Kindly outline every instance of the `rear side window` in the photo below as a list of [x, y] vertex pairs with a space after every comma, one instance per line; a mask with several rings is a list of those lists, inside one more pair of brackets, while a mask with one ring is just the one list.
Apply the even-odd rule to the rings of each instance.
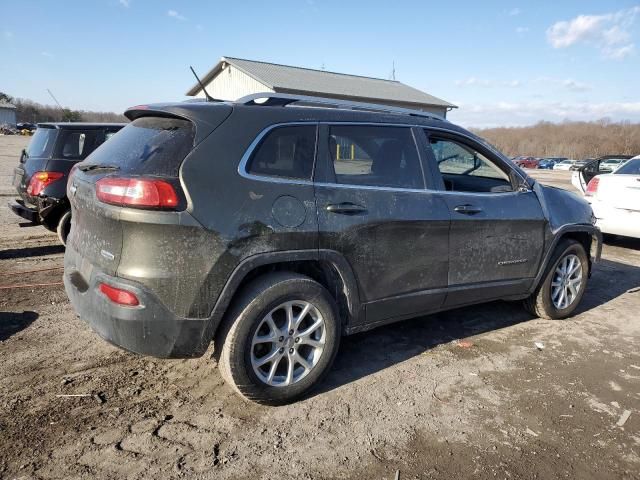
[[312, 125], [304, 126], [288, 126], [276, 128], [268, 133], [255, 150], [247, 166], [247, 172], [253, 174], [289, 178], [293, 179], [310, 180], [312, 175], [315, 152], [316, 134], [316, 126]]
[[334, 170], [337, 183], [344, 184], [404, 188], [425, 188], [418, 154], [411, 130], [407, 127], [353, 126], [330, 126], [328, 151]]
[[193, 124], [187, 120], [174, 118], [156, 117], [142, 117], [133, 121], [93, 152], [87, 160], [88, 164], [106, 165], [119, 167], [121, 172], [128, 173], [161, 175], [177, 177], [181, 163], [193, 147], [194, 135]]
[[53, 149], [53, 145], [57, 135], [58, 130], [54, 128], [38, 127], [27, 148], [27, 155], [30, 157], [49, 157]]
[[88, 130], [84, 131], [78, 130], [63, 130], [60, 131], [60, 138], [57, 145], [55, 157], [64, 159], [75, 160], [83, 160], [102, 143], [104, 136], [104, 132], [100, 130]]

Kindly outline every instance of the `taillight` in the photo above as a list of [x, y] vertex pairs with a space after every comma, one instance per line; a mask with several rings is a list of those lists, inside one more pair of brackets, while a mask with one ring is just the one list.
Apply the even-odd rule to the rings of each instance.
[[129, 291], [111, 286], [103, 283], [100, 283], [100, 290], [108, 299], [117, 304], [127, 306], [139, 306], [139, 301], [136, 295]]
[[179, 203], [179, 198], [173, 186], [169, 182], [159, 179], [141, 178], [104, 177], [96, 182], [96, 195], [99, 200], [105, 203], [122, 206], [128, 206], [142, 208], [175, 209]]
[[64, 176], [64, 174], [60, 172], [52, 172], [40, 171], [34, 173], [30, 180], [29, 185], [27, 189], [27, 194], [32, 196], [36, 196], [40, 195], [45, 188], [52, 183], [57, 180], [58, 180]]
[[599, 178], [597, 177], [593, 177], [595, 178], [591, 179], [587, 186], [587, 188], [585, 192], [585, 196], [594, 196], [597, 192], [598, 187], [599, 183]]

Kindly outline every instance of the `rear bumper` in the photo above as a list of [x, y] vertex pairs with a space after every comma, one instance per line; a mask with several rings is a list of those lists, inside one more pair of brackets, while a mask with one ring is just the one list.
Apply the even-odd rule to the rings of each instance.
[[34, 208], [27, 207], [22, 200], [16, 200], [8, 203], [9, 208], [17, 215], [35, 224], [40, 224], [40, 219], [38, 209]]
[[[206, 351], [210, 340], [206, 335], [209, 319], [195, 319], [178, 317], [170, 311], [156, 298], [154, 294], [139, 284], [108, 275], [90, 265], [68, 246], [65, 253], [65, 265], [64, 282], [66, 291], [77, 314], [101, 337], [114, 345], [135, 353], [162, 358], [188, 358], [201, 356]], [[121, 306], [112, 302], [100, 292], [99, 287], [102, 282], [115, 287], [123, 288], [135, 293], [140, 302], [140, 306], [132, 307]]]

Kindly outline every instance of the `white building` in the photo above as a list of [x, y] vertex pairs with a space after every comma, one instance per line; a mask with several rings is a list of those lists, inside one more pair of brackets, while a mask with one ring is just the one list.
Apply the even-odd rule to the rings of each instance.
[[[441, 99], [428, 94], [397, 81], [359, 76], [249, 60], [229, 57], [222, 57], [220, 61], [201, 79], [209, 95], [214, 98], [225, 100], [235, 100], [246, 95], [264, 92], [271, 92], [318, 96], [347, 100], [388, 105], [425, 111], [445, 116], [447, 111], [458, 107]], [[185, 95], [205, 98], [200, 85], [196, 83]]]
[[8, 124], [12, 126], [16, 126], [16, 108], [13, 104], [0, 102], [0, 125]]

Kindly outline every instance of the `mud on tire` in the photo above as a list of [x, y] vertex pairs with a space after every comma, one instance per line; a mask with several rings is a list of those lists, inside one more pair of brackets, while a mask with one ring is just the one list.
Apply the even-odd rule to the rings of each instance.
[[[524, 306], [532, 314], [545, 319], [564, 319], [571, 315], [579, 304], [581, 300], [587, 285], [589, 270], [589, 260], [587, 254], [583, 245], [577, 241], [570, 239], [564, 239], [559, 242], [540, 282], [535, 291], [531, 296], [524, 300]], [[557, 270], [562, 261], [569, 255], [574, 255], [579, 259], [581, 270], [582, 279], [576, 295], [570, 303], [565, 308], [559, 308], [554, 302], [552, 297], [553, 293], [553, 287], [552, 285], [557, 278]]]
[[[332, 365], [340, 343], [341, 323], [335, 301], [323, 286], [306, 276], [287, 272], [276, 272], [259, 277], [244, 287], [232, 304], [215, 339], [214, 355], [218, 361], [218, 365], [224, 380], [246, 399], [260, 403], [274, 405], [288, 403], [300, 398], [321, 381]], [[285, 327], [288, 317], [300, 321], [300, 329]], [[259, 367], [256, 365], [270, 356], [274, 356], [274, 361]], [[323, 324], [322, 331], [312, 330], [320, 318]], [[295, 374], [289, 372], [289, 363], [295, 366]], [[311, 330], [314, 338], [301, 336]], [[264, 353], [260, 356], [261, 347]], [[305, 307], [309, 313], [305, 314]], [[274, 367], [276, 361], [280, 362]]]

